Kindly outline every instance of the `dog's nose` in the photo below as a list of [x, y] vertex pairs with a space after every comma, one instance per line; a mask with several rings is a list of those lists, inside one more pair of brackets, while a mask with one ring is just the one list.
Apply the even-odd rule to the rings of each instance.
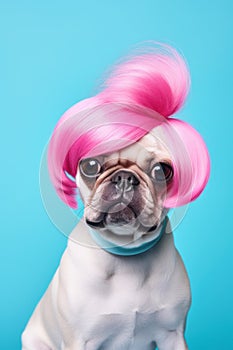
[[122, 170], [120, 170], [113, 175], [111, 179], [112, 183], [115, 184], [115, 185], [117, 189], [123, 191], [121, 192], [126, 192], [131, 191], [134, 187], [139, 185], [140, 182], [138, 178], [135, 174], [130, 171]]

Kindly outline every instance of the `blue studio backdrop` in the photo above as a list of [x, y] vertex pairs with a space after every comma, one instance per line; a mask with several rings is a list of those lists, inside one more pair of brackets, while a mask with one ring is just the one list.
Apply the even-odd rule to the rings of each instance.
[[20, 350], [20, 336], [34, 308], [49, 284], [65, 248], [67, 239], [54, 225], [47, 215], [41, 199], [39, 183], [39, 169], [43, 150], [57, 121], [64, 111], [76, 102], [93, 94], [104, 72], [123, 55], [127, 54], [138, 43], [150, 40], [165, 42], [175, 47], [183, 53], [189, 65], [192, 81], [191, 91], [185, 107], [178, 116], [191, 124], [201, 133], [209, 149], [212, 163], [211, 178], [205, 191], [189, 208], [182, 222], [175, 231], [175, 241], [185, 263], [191, 282], [193, 302], [188, 318], [186, 337], [190, 350], [233, 350], [233, 300], [232, 255], [233, 237], [231, 216], [232, 204], [232, 183], [231, 179], [233, 139], [232, 135], [233, 119], [232, 113], [233, 75], [233, 1], [212, 1], [158, 0], [74, 1], [6, 1], [0, 0], [0, 58], [1, 168], [1, 223], [0, 227], [1, 241], [0, 266], [1, 272], [0, 305], [0, 348], [6, 350]]

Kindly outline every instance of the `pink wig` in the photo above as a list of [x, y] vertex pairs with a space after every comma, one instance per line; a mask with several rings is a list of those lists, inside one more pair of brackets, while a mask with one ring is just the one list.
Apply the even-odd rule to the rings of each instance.
[[110, 153], [126, 147], [137, 141], [153, 129], [157, 127], [161, 139], [167, 146], [172, 157], [174, 172], [174, 177], [164, 205], [168, 208], [184, 205], [198, 197], [204, 188], [208, 180], [210, 169], [209, 156], [204, 142], [199, 134], [188, 124], [180, 120], [169, 117], [180, 109], [184, 102], [188, 92], [190, 83], [188, 70], [181, 56], [173, 49], [164, 45], [157, 50], [131, 57], [122, 63], [116, 66], [111, 75], [106, 81], [104, 89], [100, 93], [93, 97], [80, 102], [67, 110], [58, 123], [51, 137], [48, 150], [48, 163], [51, 179], [60, 198], [72, 208], [77, 208], [75, 176], [78, 170], [79, 161], [84, 158]]

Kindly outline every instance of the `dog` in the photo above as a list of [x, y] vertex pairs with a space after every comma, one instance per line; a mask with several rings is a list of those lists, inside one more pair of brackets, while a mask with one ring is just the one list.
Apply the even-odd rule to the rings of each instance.
[[155, 350], [188, 350], [184, 335], [187, 316], [191, 301], [190, 283], [183, 262], [174, 244], [172, 230], [168, 217], [169, 209], [186, 204], [197, 198], [205, 187], [209, 177], [210, 163], [207, 149], [200, 135], [187, 123], [171, 117], [184, 103], [189, 87], [189, 77], [188, 70], [182, 58], [174, 49], [164, 45], [159, 49], [128, 58], [116, 66], [104, 88], [98, 95], [80, 102], [67, 111], [58, 123], [50, 140], [48, 154], [48, 165], [52, 182], [60, 198], [72, 208], [77, 207], [76, 197], [78, 189], [85, 208], [84, 217], [74, 229], [69, 238], [67, 247], [52, 281], [29, 321], [22, 336], [22, 350]]

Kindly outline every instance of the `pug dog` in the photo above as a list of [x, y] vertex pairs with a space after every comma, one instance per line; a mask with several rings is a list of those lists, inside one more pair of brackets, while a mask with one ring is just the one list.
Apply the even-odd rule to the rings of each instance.
[[[167, 214], [170, 208], [188, 203], [199, 195], [207, 183], [209, 168], [208, 153], [200, 136], [191, 126], [176, 119], [166, 119], [180, 107], [189, 80], [182, 77], [181, 72], [187, 73], [184, 63], [176, 52], [170, 50], [175, 58], [162, 52], [151, 53], [133, 58], [119, 66], [104, 91], [95, 97], [73, 107], [63, 117], [51, 139], [48, 159], [51, 177], [60, 198], [67, 204], [74, 207], [74, 189], [78, 188], [85, 208], [84, 217], [74, 229], [69, 238], [68, 244], [54, 277], [45, 294], [36, 308], [22, 336], [22, 350], [155, 350], [188, 350], [184, 335], [187, 315], [191, 301], [190, 284], [183, 262], [174, 244], [172, 231]], [[153, 107], [148, 101], [153, 91], [157, 91], [160, 83], [160, 97]], [[176, 103], [176, 108], [167, 102], [170, 93]], [[174, 71], [178, 72], [172, 82], [168, 78]], [[139, 84], [141, 95], [132, 90]], [[134, 84], [125, 84], [130, 78], [134, 79]], [[156, 77], [152, 67], [160, 77], [161, 82]], [[124, 89], [131, 89], [131, 94], [125, 93]], [[176, 143], [170, 134], [176, 134]], [[152, 90], [150, 84], [151, 80], [154, 85]], [[89, 106], [90, 110], [83, 112]]]

